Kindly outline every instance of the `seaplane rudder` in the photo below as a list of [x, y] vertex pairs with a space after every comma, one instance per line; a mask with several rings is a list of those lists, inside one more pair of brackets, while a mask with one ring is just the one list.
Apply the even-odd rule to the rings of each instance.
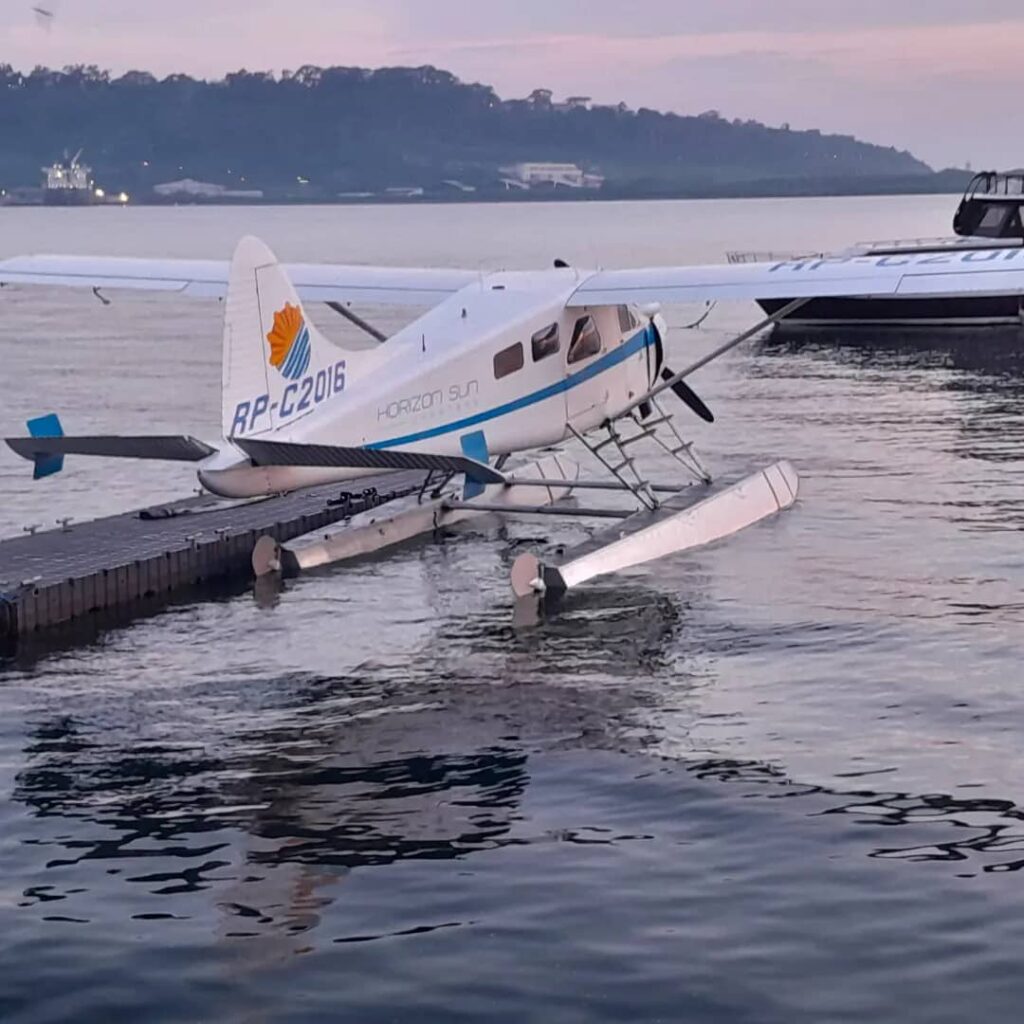
[[372, 354], [347, 351], [328, 341], [311, 321], [285, 271], [267, 245], [251, 235], [240, 240], [231, 263], [224, 318], [222, 396], [222, 426], [225, 438], [253, 438], [273, 433], [289, 434], [327, 401], [343, 392], [360, 362], [372, 358]]

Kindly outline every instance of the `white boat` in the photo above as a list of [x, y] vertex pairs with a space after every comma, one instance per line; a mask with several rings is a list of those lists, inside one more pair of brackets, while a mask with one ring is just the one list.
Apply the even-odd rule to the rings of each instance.
[[[729, 263], [811, 261], [825, 259], [855, 259], [859, 257], [890, 257], [895, 261], [911, 255], [934, 254], [937, 263], [949, 256], [977, 253], [978, 262], [1012, 246], [1024, 246], [1024, 169], [1006, 172], [983, 172], [973, 177], [953, 217], [953, 237], [864, 242], [838, 252], [797, 253], [729, 252]], [[976, 296], [870, 297], [832, 297], [813, 299], [785, 321], [785, 331], [819, 330], [823, 328], [1014, 327], [1024, 326], [1024, 296], [1013, 294]], [[771, 315], [786, 306], [787, 298], [757, 300], [763, 311]]]

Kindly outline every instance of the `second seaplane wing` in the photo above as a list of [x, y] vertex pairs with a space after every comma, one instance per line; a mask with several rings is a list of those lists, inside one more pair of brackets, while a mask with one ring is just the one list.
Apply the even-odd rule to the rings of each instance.
[[1005, 249], [881, 256], [844, 256], [752, 264], [663, 267], [600, 271], [585, 279], [569, 299], [568, 306], [577, 307], [654, 302], [684, 302], [709, 299], [794, 299], [837, 296], [861, 297], [1024, 293], [1024, 247]]
[[[0, 285], [21, 284], [87, 287], [96, 290], [126, 289], [171, 292], [193, 297], [224, 297], [228, 290], [230, 264], [226, 261], [209, 260], [53, 255], [27, 255], [0, 260]], [[307, 301], [406, 306], [433, 306], [478, 279], [479, 275], [472, 271], [454, 269], [434, 269], [303, 263], [289, 265], [285, 268], [300, 298]]]

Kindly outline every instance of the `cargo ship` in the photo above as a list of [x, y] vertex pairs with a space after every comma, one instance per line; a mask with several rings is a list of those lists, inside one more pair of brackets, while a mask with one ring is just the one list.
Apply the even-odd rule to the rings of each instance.
[[43, 205], [66, 206], [83, 206], [102, 201], [103, 193], [96, 190], [92, 175], [92, 168], [79, 161], [83, 151], [79, 150], [74, 156], [69, 158], [65, 152], [64, 159], [42, 169], [43, 177]]

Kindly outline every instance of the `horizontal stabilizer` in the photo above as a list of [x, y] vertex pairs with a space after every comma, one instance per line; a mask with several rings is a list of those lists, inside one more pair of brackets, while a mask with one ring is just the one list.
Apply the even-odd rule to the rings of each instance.
[[51, 436], [7, 438], [6, 442], [11, 449], [24, 458], [31, 460], [49, 456], [82, 455], [175, 461], [198, 462], [216, 453], [217, 449], [190, 436], [101, 436]]
[[482, 483], [505, 483], [505, 476], [488, 465], [467, 457], [449, 456], [393, 450], [308, 444], [300, 444], [237, 438], [232, 438], [233, 443], [248, 455], [256, 466], [293, 466], [327, 468], [356, 468], [401, 470], [416, 469], [465, 474], [469, 478]]

